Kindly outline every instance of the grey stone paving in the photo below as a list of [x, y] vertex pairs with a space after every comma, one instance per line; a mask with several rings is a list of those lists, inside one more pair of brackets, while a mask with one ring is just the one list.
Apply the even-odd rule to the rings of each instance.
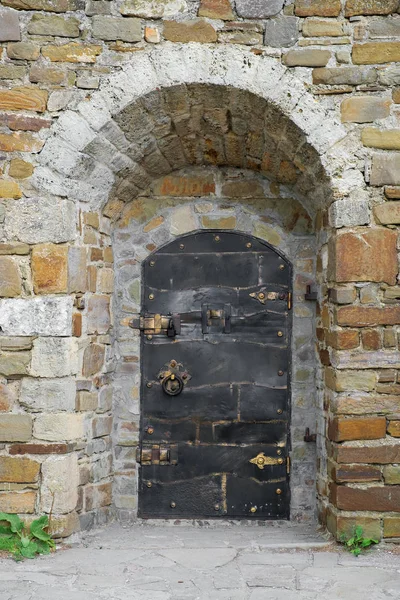
[[317, 600], [400, 600], [400, 554], [397, 547], [380, 546], [368, 554], [357, 559], [308, 529], [284, 524], [213, 526], [161, 525], [138, 524], [127, 528], [115, 525], [86, 534], [72, 541], [69, 547], [62, 547], [54, 555], [20, 563], [4, 559], [0, 560], [0, 600]]

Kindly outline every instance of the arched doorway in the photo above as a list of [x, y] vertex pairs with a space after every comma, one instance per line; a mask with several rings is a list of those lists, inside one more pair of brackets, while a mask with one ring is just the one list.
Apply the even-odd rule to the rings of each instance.
[[133, 319], [131, 325], [141, 330], [142, 359], [141, 416], [138, 459], [141, 464], [139, 482], [139, 515], [143, 517], [184, 518], [207, 518], [214, 517], [272, 519], [289, 518], [290, 496], [290, 354], [292, 287], [292, 268], [290, 262], [269, 244], [252, 236], [237, 232], [212, 230], [197, 232], [177, 239], [150, 255], [143, 263], [142, 317]]

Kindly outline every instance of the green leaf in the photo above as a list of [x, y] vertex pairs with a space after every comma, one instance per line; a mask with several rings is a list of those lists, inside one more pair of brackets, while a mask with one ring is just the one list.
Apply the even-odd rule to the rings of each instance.
[[30, 533], [36, 538], [43, 541], [47, 541], [51, 539], [51, 536], [46, 532], [43, 529], [48, 526], [49, 521], [47, 515], [44, 515], [39, 518], [33, 521], [30, 527]]
[[361, 553], [361, 549], [359, 548], [354, 548], [351, 552], [354, 556], [358, 557]]
[[347, 542], [347, 546], [352, 546], [355, 542], [355, 538], [354, 537], [350, 538]]
[[21, 555], [25, 557], [26, 558], [34, 558], [37, 553], [38, 549], [37, 543], [30, 541], [28, 545], [21, 548]]
[[360, 540], [363, 536], [363, 529], [362, 527], [358, 525], [355, 529], [355, 537]]
[[9, 525], [1, 525], [0, 523], [0, 535], [8, 535], [12, 533]]
[[21, 544], [23, 548], [25, 548], [29, 545], [30, 541], [31, 541], [29, 537], [21, 535]]
[[18, 533], [23, 529], [23, 523], [21, 520], [18, 515], [3, 513], [5, 512], [0, 512], [0, 522], [3, 521], [10, 523], [11, 532]]
[[52, 547], [48, 542], [40, 541], [42, 540], [37, 540], [36, 545], [37, 543], [38, 551], [37, 549], [38, 554], [49, 555]]
[[16, 540], [14, 536], [5, 536], [1, 535], [0, 538], [0, 550], [13, 552], [16, 548]]

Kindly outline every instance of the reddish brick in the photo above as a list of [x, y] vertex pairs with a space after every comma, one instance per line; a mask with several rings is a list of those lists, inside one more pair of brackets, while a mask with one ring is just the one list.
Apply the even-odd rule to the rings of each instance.
[[73, 445], [64, 443], [56, 444], [27, 443], [28, 444], [14, 444], [10, 446], [9, 450], [9, 454], [12, 455], [35, 454], [39, 455], [54, 454], [64, 454], [73, 451]]
[[346, 487], [333, 484], [331, 488], [330, 499], [338, 509], [354, 511], [361, 510], [359, 511], [400, 512], [400, 486], [371, 487], [363, 489]]
[[80, 337], [82, 334], [82, 314], [80, 313], [73, 313], [72, 320], [72, 335], [75, 337]]
[[[400, 421], [396, 421], [394, 420], [389, 422], [388, 428], [387, 430], [389, 435], [396, 438], [400, 437]], [[400, 410], [400, 406], [399, 405], [399, 408]], [[399, 404], [400, 405], [400, 401]]]
[[359, 345], [359, 331], [351, 329], [345, 329], [341, 330], [337, 330], [328, 332], [327, 337], [327, 345], [328, 345], [338, 350], [347, 350], [357, 348]]
[[362, 281], [385, 282], [391, 285], [395, 285], [398, 271], [397, 248], [397, 232], [389, 229], [378, 228], [369, 230], [361, 229], [356, 232], [338, 234], [329, 244], [329, 278], [339, 282]]
[[380, 332], [375, 329], [366, 329], [361, 331], [361, 336], [364, 349], [369, 350], [377, 350], [382, 347], [381, 336]]
[[44, 128], [49, 128], [51, 125], [51, 120], [35, 116], [31, 116], [18, 114], [0, 114], [0, 125], [3, 125], [7, 127], [11, 130], [30, 131], [39, 131]]
[[340, 418], [336, 417], [329, 423], [328, 432], [329, 439], [338, 442], [338, 441], [378, 439], [386, 437], [386, 419], [383, 417], [359, 418]]
[[353, 465], [342, 465], [344, 466], [337, 465], [332, 472], [332, 477], [337, 483], [358, 482], [379, 481], [383, 478], [380, 469], [376, 467], [364, 465], [357, 466]]
[[391, 445], [376, 446], [370, 447], [366, 446], [360, 447], [348, 447], [340, 445], [335, 448], [334, 454], [338, 463], [362, 463], [383, 464], [400, 463], [400, 444], [395, 446]]
[[395, 325], [400, 324], [400, 306], [394, 306], [381, 308], [357, 306], [345, 306], [347, 307], [342, 307], [337, 310], [337, 321], [339, 325], [344, 326], [360, 327], [382, 325]]
[[183, 196], [186, 197], [208, 196], [215, 193], [215, 183], [212, 175], [202, 176], [183, 176], [169, 175], [157, 181], [154, 185], [153, 191], [155, 195], [179, 197]]

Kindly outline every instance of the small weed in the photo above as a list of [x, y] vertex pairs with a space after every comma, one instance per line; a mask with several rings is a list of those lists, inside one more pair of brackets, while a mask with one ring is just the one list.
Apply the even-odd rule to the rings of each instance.
[[378, 541], [364, 536], [363, 528], [360, 526], [355, 526], [353, 534], [348, 540], [345, 535], [341, 535], [341, 541], [345, 546], [347, 550], [357, 557], [365, 550], [369, 548], [373, 545], [378, 543]]
[[55, 544], [50, 535], [45, 530], [49, 523], [48, 515], [44, 515], [32, 522], [29, 526], [25, 525], [18, 515], [0, 512], [0, 551], [5, 551], [11, 553], [16, 560], [21, 560], [24, 558], [33, 558], [37, 555], [42, 554], [48, 554], [55, 548]]

